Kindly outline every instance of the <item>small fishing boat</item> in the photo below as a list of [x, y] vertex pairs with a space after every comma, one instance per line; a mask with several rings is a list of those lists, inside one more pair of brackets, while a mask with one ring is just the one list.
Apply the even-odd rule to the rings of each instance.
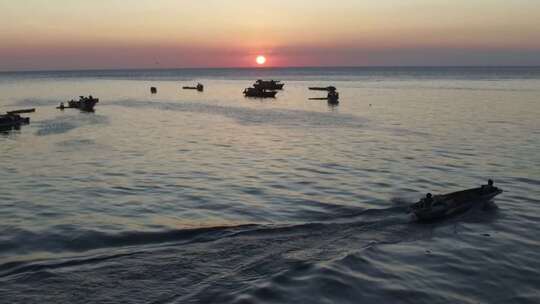
[[5, 114], [0, 115], [0, 130], [9, 130], [13, 128], [17, 128], [24, 124], [29, 124], [30, 120], [30, 118], [26, 117], [22, 117], [18, 114], [26, 113], [30, 113], [35, 112], [35, 109], [24, 109], [22, 110], [10, 111]]
[[309, 100], [327, 100], [329, 104], [333, 104], [335, 105], [339, 103], [339, 94], [338, 92], [334, 90], [329, 90], [331, 91], [328, 91], [327, 97], [309, 98]]
[[204, 86], [200, 83], [199, 83], [195, 86], [183, 86], [182, 88], [186, 90], [196, 90], [200, 92], [202, 92], [204, 90]]
[[94, 107], [99, 101], [99, 99], [95, 98], [94, 99], [91, 95], [87, 97], [81, 95], [78, 101], [72, 100], [68, 101], [68, 105], [66, 107], [63, 102], [56, 108], [59, 109], [63, 110], [67, 108], [76, 108], [82, 111], [88, 112], [92, 112], [94, 111]]
[[243, 92], [243, 94], [247, 97], [269, 98], [273, 98], [276, 96], [277, 92], [278, 91], [271, 91], [262, 89], [252, 88], [246, 88]]
[[476, 188], [469, 189], [446, 194], [432, 196], [429, 194], [424, 198], [409, 207], [409, 212], [413, 213], [419, 221], [429, 221], [451, 216], [457, 214], [461, 213], [469, 209], [475, 204], [488, 202], [496, 196], [502, 193], [502, 189], [493, 186], [493, 182], [490, 180], [487, 185]]
[[325, 87], [309, 87], [309, 90], [324, 91], [329, 91], [327, 92], [336, 91], [336, 87], [332, 86], [329, 86]]
[[273, 91], [274, 90], [282, 90], [285, 84], [280, 82], [282, 81], [270, 80], [264, 80], [258, 79], [253, 85], [254, 88], [258, 89], [269, 90]]

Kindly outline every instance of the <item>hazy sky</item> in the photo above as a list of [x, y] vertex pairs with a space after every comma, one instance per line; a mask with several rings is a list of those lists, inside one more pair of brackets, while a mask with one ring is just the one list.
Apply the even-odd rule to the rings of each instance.
[[353, 66], [376, 65], [540, 65], [540, 0], [336, 0], [332, 1], [312, 0], [228, 0], [0, 0], [0, 70], [116, 68], [230, 67], [255, 65], [254, 57], [259, 53], [267, 56], [269, 66], [300, 66], [341, 65]]

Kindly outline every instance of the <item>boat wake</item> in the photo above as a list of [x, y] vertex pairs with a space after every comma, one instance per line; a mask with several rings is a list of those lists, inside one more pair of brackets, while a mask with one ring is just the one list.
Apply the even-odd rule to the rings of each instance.
[[[17, 257], [0, 264], [0, 283], [12, 292], [6, 294], [6, 299], [23, 297], [28, 304], [56, 300], [55, 294], [67, 291], [74, 297], [81, 292], [93, 292], [97, 294], [96, 303], [116, 298], [137, 298], [144, 302], [163, 303], [189, 303], [212, 302], [226, 303], [277, 302], [320, 302], [319, 288], [326, 285], [325, 296], [335, 300], [366, 299], [366, 295], [377, 297], [403, 293], [385, 282], [397, 275], [408, 277], [407, 271], [395, 271], [404, 266], [394, 258], [411, 259], [407, 269], [415, 268], [414, 273], [425, 270], [411, 262], [419, 255], [430, 255], [429, 250], [418, 252], [421, 243], [431, 244], [435, 229], [442, 229], [445, 234], [454, 235], [458, 221], [454, 218], [441, 223], [417, 224], [405, 213], [406, 205], [400, 202], [391, 207], [380, 209], [366, 209], [338, 206], [326, 206], [340, 215], [311, 222], [251, 224], [158, 231], [130, 231], [115, 233], [95, 231], [76, 231], [72, 226], [56, 227], [49, 232], [7, 231], [12, 237], [0, 239], [0, 256]], [[37, 297], [23, 291], [35, 283], [48, 292]], [[432, 296], [421, 292], [423, 288], [415, 286], [404, 286], [408, 293], [424, 297]], [[468, 220], [475, 220], [483, 215], [472, 209]], [[369, 293], [374, 288], [387, 292]], [[146, 289], [160, 292], [142, 293]], [[449, 297], [446, 293], [437, 297]]]
[[83, 126], [91, 125], [108, 124], [109, 122], [108, 117], [92, 113], [92, 116], [85, 113], [80, 113], [75, 120], [72, 116], [59, 116], [53, 119], [40, 121], [34, 123], [34, 126], [37, 126], [38, 130], [36, 131], [36, 135], [41, 136], [53, 135], [66, 133]]
[[[115, 233], [92, 230], [82, 230], [72, 225], [61, 225], [49, 227], [47, 231], [34, 231], [18, 229], [11, 229], [5, 232], [5, 236], [0, 239], [0, 256], [9, 256], [28, 257], [46, 253], [64, 256], [83, 254], [90, 252], [105, 251], [120, 249], [129, 251], [156, 247], [179, 246], [217, 241], [223, 241], [228, 238], [281, 237], [289, 235], [316, 234], [331, 230], [343, 230], [364, 227], [386, 226], [399, 223], [405, 224], [410, 220], [405, 216], [403, 207], [394, 207], [383, 209], [365, 209], [335, 206], [328, 209], [335, 208], [334, 212], [341, 213], [341, 217], [332, 219], [320, 217], [320, 221], [309, 222], [305, 223], [300, 222], [283, 224], [276, 223], [262, 224], [250, 224], [157, 231], [126, 231]], [[8, 263], [0, 265], [0, 274], [9, 269]]]
[[346, 114], [327, 113], [299, 110], [273, 109], [255, 109], [242, 107], [226, 106], [202, 103], [183, 102], [181, 103], [158, 101], [123, 100], [109, 103], [107, 105], [142, 108], [153, 108], [168, 111], [186, 112], [195, 113], [219, 115], [236, 120], [238, 123], [246, 125], [267, 124], [273, 124], [282, 126], [315, 127], [342, 127], [359, 128], [364, 126], [369, 121], [365, 118]]
[[[423, 293], [423, 287], [407, 286], [397, 292], [389, 282], [398, 275], [406, 277], [399, 280], [409, 283], [407, 269], [415, 268], [413, 273], [426, 270], [415, 264], [418, 255], [431, 255], [429, 250], [418, 252], [419, 248], [430, 248], [436, 230], [442, 230], [445, 235], [455, 235], [460, 220], [475, 221], [486, 215], [484, 210], [472, 210], [468, 213], [439, 223], [418, 224], [405, 212], [412, 198], [401, 196], [393, 199], [389, 208], [363, 208], [319, 202], [315, 209], [326, 210], [326, 215], [316, 213], [305, 215], [311, 220], [280, 223], [260, 223], [153, 231], [112, 231], [83, 230], [74, 225], [61, 225], [50, 227], [46, 231], [8, 230], [0, 240], [0, 283], [7, 291], [5, 299], [24, 299], [25, 303], [54, 302], [58, 300], [57, 295], [67, 291], [71, 297], [68, 302], [77, 303], [81, 292], [96, 294], [95, 302], [106, 302], [116, 298], [139, 299], [144, 302], [161, 303], [210, 303], [320, 302], [320, 290], [324, 285], [324, 296], [347, 303], [351, 299], [368, 299], [381, 302], [390, 294], [402, 294], [405, 290], [411, 294], [428, 298], [433, 295]], [[28, 288], [37, 285], [48, 292], [33, 295]], [[436, 297], [449, 297], [453, 294], [437, 294]], [[385, 292], [370, 293], [374, 288]], [[402, 263], [412, 263], [405, 267]]]

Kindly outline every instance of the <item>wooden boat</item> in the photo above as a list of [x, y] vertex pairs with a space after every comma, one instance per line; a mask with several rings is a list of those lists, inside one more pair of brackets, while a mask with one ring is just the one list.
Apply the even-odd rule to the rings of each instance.
[[35, 112], [35, 109], [24, 109], [22, 110], [18, 110], [6, 112], [6, 114], [4, 114], [0, 115], [0, 130], [9, 130], [15, 128], [17, 128], [24, 124], [29, 124], [30, 122], [30, 118], [26, 117], [22, 117], [18, 114], [26, 113], [30, 113]]
[[274, 90], [282, 90], [284, 86], [284, 83], [281, 83], [281, 81], [269, 80], [268, 81], [258, 79], [253, 85], [254, 88], [258, 89], [269, 90], [273, 91]]
[[329, 92], [338, 90], [335, 88], [337, 87], [332, 86], [329, 86], [325, 87], [309, 87], [309, 90], [323, 91], [327, 91]]
[[190, 90], [196, 90], [200, 92], [202, 92], [204, 90], [204, 86], [202, 84], [198, 83], [197, 86], [184, 86], [183, 89]]
[[89, 97], [81, 96], [80, 97], [78, 101], [72, 100], [68, 101], [68, 106], [65, 106], [62, 102], [58, 108], [56, 109], [60, 109], [62, 110], [68, 108], [76, 108], [82, 111], [89, 112], [93, 112], [95, 104], [99, 102], [99, 99], [95, 98], [94, 98], [90, 95]]
[[262, 89], [252, 88], [246, 88], [243, 92], [243, 94], [247, 97], [269, 98], [274, 98], [277, 93], [277, 91], [270, 91]]
[[416, 217], [419, 221], [429, 221], [451, 216], [466, 211], [476, 204], [487, 202], [504, 191], [489, 184], [481, 187], [464, 190], [446, 194], [433, 196], [431, 202], [431, 207], [427, 201], [429, 198], [424, 198], [409, 207], [409, 212], [413, 212]]

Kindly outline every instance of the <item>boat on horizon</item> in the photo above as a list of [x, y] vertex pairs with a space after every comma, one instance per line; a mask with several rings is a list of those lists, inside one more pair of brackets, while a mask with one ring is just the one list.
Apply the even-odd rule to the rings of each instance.
[[467, 211], [476, 204], [488, 202], [496, 196], [504, 192], [503, 190], [497, 187], [493, 186], [493, 182], [489, 180], [488, 185], [484, 185], [480, 187], [439, 195], [430, 196], [432, 195], [428, 193], [426, 197], [413, 204], [409, 208], [409, 212], [413, 213], [418, 221], [430, 221], [447, 217]]

